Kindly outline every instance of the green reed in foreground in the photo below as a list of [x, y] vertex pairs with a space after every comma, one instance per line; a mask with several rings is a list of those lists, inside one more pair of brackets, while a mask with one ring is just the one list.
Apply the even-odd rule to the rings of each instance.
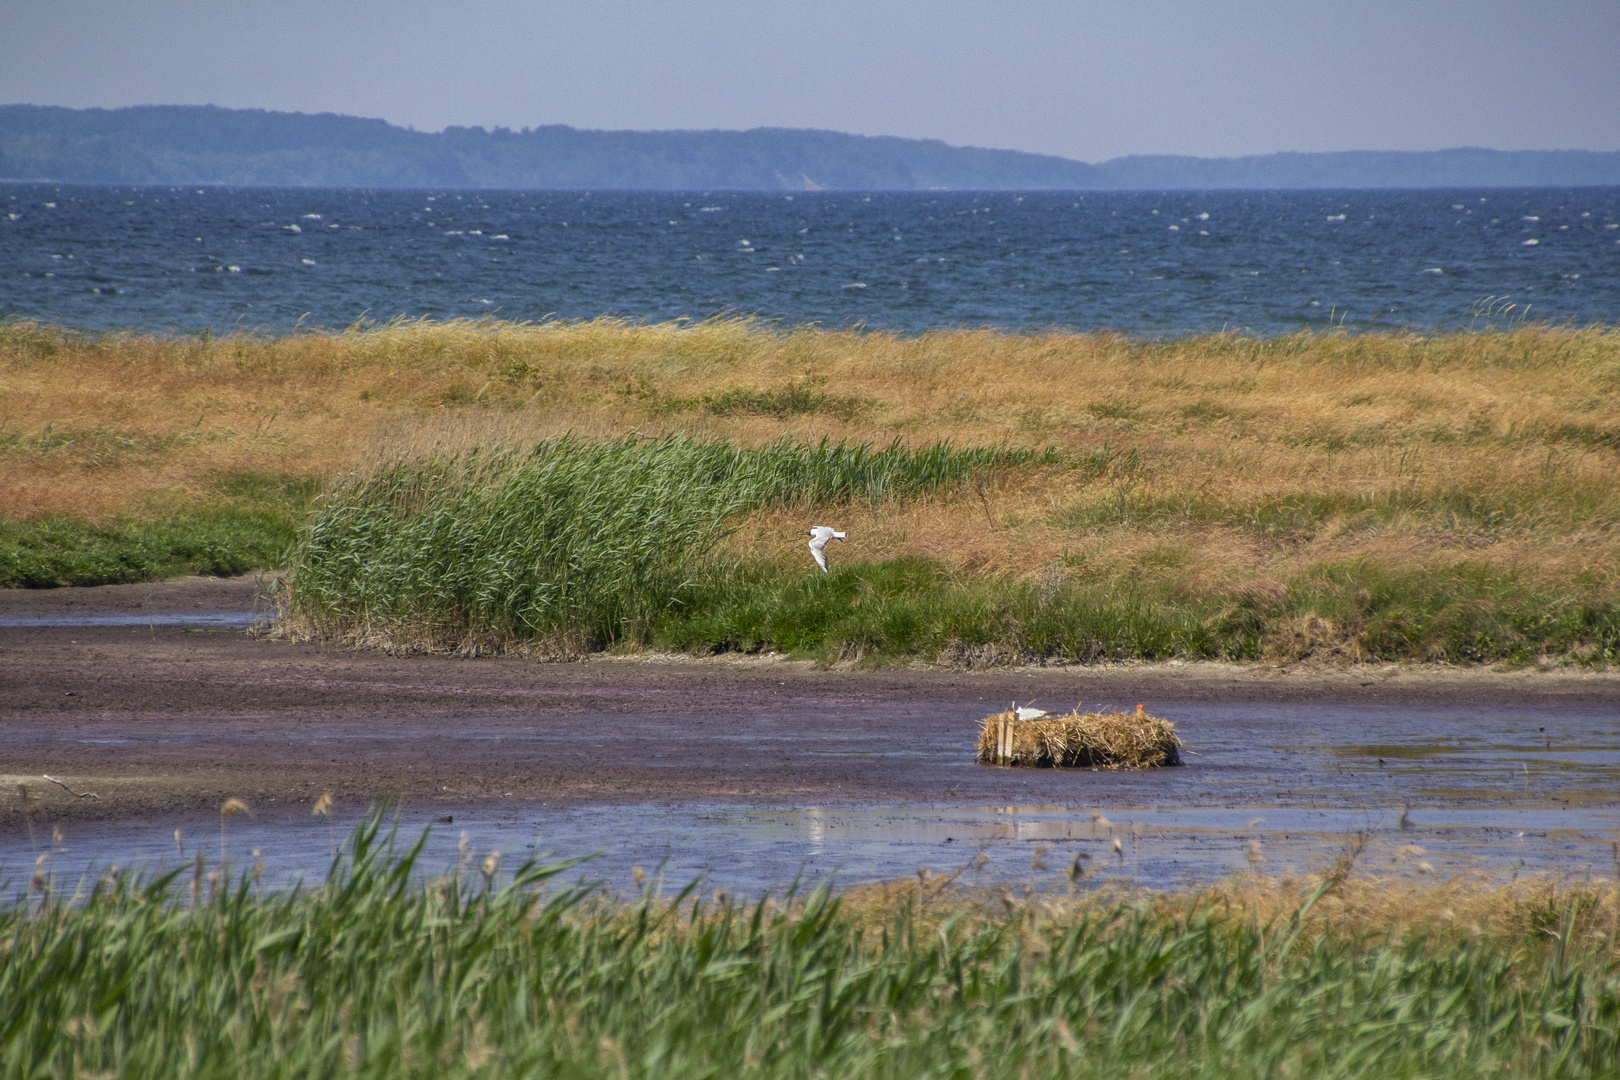
[[568, 437], [545, 440], [527, 452], [500, 449], [398, 464], [352, 480], [326, 496], [294, 559], [290, 606], [295, 616], [324, 633], [401, 642], [494, 643], [552, 637], [589, 649], [648, 638], [660, 617], [691, 596], [716, 565], [713, 547], [739, 515], [755, 510], [919, 495], [981, 471], [1046, 459], [1030, 450], [959, 449], [943, 444], [918, 449], [782, 442], [750, 450], [722, 442], [672, 436], [653, 440], [630, 438], [594, 443]]
[[1311, 911], [1336, 878], [1276, 915], [1256, 918], [1210, 893], [1185, 897], [981, 903], [965, 897], [871, 907], [819, 891], [786, 904], [610, 903], [577, 888], [541, 888], [566, 868], [527, 862], [506, 879], [471, 872], [422, 883], [415, 848], [396, 855], [373, 818], [358, 830], [323, 886], [262, 896], [253, 882], [173, 875], [147, 882], [106, 879], [72, 902], [45, 894], [0, 909], [0, 1068], [6, 1076], [324, 1077], [717, 1077], [1332, 1076], [1353, 1077], [1602, 1076], [1620, 1073], [1620, 959], [1601, 886], [1540, 899], [1507, 929], [1407, 927], [1319, 919]]

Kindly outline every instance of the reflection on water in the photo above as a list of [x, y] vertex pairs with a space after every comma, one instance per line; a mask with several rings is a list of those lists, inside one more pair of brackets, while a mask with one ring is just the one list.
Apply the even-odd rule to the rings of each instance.
[[[701, 877], [707, 886], [753, 895], [801, 880], [848, 884], [907, 876], [923, 868], [938, 875], [956, 873], [967, 883], [1066, 888], [1076, 865], [1091, 884], [1117, 879], [1157, 889], [1208, 882], [1239, 871], [1306, 872], [1332, 861], [1358, 833], [1370, 841], [1358, 865], [1367, 872], [1406, 877], [1478, 872], [1502, 879], [1534, 872], [1578, 878], [1616, 874], [1612, 844], [1620, 835], [1620, 816], [1613, 809], [1491, 808], [1400, 810], [1156, 807], [1094, 809], [1050, 806], [960, 807], [891, 806], [779, 808], [643, 804], [624, 806], [473, 808], [446, 816], [442, 810], [403, 812], [397, 819], [407, 842], [429, 829], [422, 868], [432, 874], [455, 868], [464, 836], [468, 859], [499, 851], [508, 867], [530, 856], [594, 858], [577, 872], [621, 892], [633, 892], [632, 868], [659, 872], [671, 888]], [[195, 818], [153, 824], [76, 826], [54, 847], [47, 836], [10, 836], [0, 846], [0, 876], [12, 891], [31, 874], [38, 853], [47, 853], [59, 887], [68, 889], [111, 864], [154, 871], [177, 866], [201, 852], [210, 864], [217, 860], [221, 838], [217, 819]], [[238, 869], [259, 853], [270, 886], [322, 879], [333, 853], [333, 836], [324, 822], [299, 811], [282, 817], [231, 820], [227, 848]]]
[[265, 614], [249, 612], [206, 612], [147, 614], [142, 613], [112, 614], [86, 612], [60, 615], [26, 616], [0, 614], [0, 627], [40, 628], [53, 627], [189, 627], [223, 629], [244, 629], [267, 620]]

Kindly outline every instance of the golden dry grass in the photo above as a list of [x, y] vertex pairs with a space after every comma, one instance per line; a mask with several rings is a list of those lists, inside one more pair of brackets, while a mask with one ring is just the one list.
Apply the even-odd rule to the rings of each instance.
[[[1186, 589], [1266, 593], [1307, 567], [1360, 560], [1419, 567], [1467, 564], [1608, 597], [1619, 583], [1620, 331], [1540, 327], [1476, 334], [1297, 335], [1266, 339], [1224, 335], [1145, 343], [1116, 336], [952, 331], [907, 338], [878, 333], [775, 332], [746, 320], [641, 326], [600, 319], [589, 323], [402, 323], [348, 334], [218, 338], [76, 337], [23, 322], [0, 325], [0, 492], [11, 517], [152, 515], [214, 499], [223, 478], [245, 473], [327, 478], [379, 456], [572, 431], [589, 436], [682, 430], [757, 444], [779, 437], [1052, 445], [1084, 458], [1088, 467], [1022, 471], [967, 492], [841, 514], [862, 557], [925, 555], [963, 573], [1064, 576], [1103, 581], [1169, 580]], [[801, 521], [763, 514], [732, 539], [740, 552], [792, 557]]]
[[1303, 918], [1307, 942], [1323, 935], [1353, 938], [1418, 935], [1460, 943], [1563, 940], [1571, 946], [1603, 946], [1613, 955], [1620, 955], [1620, 885], [1613, 877], [1570, 880], [1542, 875], [1506, 882], [1483, 875], [1456, 875], [1411, 879], [1356, 872], [1352, 860], [1344, 860], [1320, 873], [1288, 877], [1241, 873], [1205, 886], [1159, 891], [1081, 880], [1065, 893], [1028, 892], [1018, 897], [1003, 888], [985, 889], [966, 884], [964, 874], [920, 874], [916, 877], [854, 887], [844, 892], [843, 903], [853, 914], [878, 924], [903, 911], [915, 913], [926, 927], [953, 920], [971, 925], [976, 917], [993, 921], [1020, 907], [1031, 922], [1070, 925], [1084, 918], [1143, 907], [1170, 917], [1213, 908], [1254, 926], [1274, 928], [1286, 936], [1293, 918], [1320, 889], [1322, 893]]

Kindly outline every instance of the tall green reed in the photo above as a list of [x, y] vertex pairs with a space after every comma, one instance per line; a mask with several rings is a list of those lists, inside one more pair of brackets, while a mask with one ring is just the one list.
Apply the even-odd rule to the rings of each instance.
[[870, 908], [822, 889], [774, 902], [703, 901], [693, 886], [672, 900], [617, 902], [565, 881], [568, 865], [526, 861], [509, 875], [421, 872], [422, 840], [399, 849], [374, 815], [358, 828], [320, 886], [262, 894], [248, 874], [189, 900], [179, 871], [153, 879], [108, 875], [80, 896], [0, 907], [0, 1068], [6, 1076], [341, 1077], [701, 1077], [1098, 1076], [1577, 1077], [1615, 1075], [1620, 1057], [1620, 955], [1598, 891], [1549, 893], [1515, 929], [1481, 932], [1434, 921], [1404, 928], [1317, 918], [1310, 909], [1324, 890], [1268, 921], [1228, 905], [1218, 892], [1182, 898], [1027, 900], [956, 897]]
[[410, 640], [475, 648], [518, 640], [549, 639], [586, 649], [648, 638], [662, 614], [678, 606], [716, 564], [715, 546], [738, 516], [753, 510], [902, 497], [942, 488], [979, 471], [1049, 458], [1028, 450], [956, 448], [943, 443], [917, 448], [780, 441], [756, 450], [676, 435], [591, 442], [571, 437], [549, 438], [527, 451], [499, 448], [396, 464], [347, 480], [327, 495], [292, 560], [291, 612], [319, 632], [400, 643]]

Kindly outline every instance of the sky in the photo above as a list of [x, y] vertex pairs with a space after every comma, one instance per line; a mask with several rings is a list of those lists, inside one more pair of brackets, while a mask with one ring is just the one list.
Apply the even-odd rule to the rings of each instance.
[[1338, 0], [1132, 0], [926, 0], [593, 0], [576, 3], [498, 0], [0, 0], [0, 102], [81, 107], [179, 103], [360, 115], [433, 132], [451, 124], [518, 128], [558, 123], [601, 129], [727, 129], [809, 127], [1047, 153], [1092, 162], [1129, 154], [1245, 155], [1285, 151], [1437, 149], [1451, 147], [1620, 150], [1620, 3], [1615, 0]]

